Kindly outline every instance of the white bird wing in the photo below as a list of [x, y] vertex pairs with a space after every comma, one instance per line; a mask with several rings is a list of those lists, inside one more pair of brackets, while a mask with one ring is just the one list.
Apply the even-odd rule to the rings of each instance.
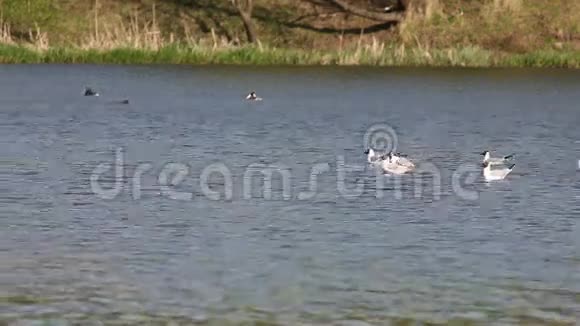
[[490, 169], [488, 173], [488, 177], [492, 179], [497, 180], [503, 179], [513, 170], [509, 168], [502, 168], [500, 169]]
[[388, 160], [383, 160], [381, 166], [384, 171], [395, 174], [403, 174], [411, 171], [412, 167], [399, 164], [396, 159], [395, 160], [391, 162]]
[[397, 159], [397, 163], [400, 165], [408, 167], [414, 167], [414, 163], [413, 163], [408, 159], [404, 157], [400, 157]]
[[506, 167], [507, 168], [509, 162], [506, 160], [502, 158], [491, 158], [488, 160], [484, 160], [483, 163], [487, 163], [492, 166], [499, 166], [501, 165]]
[[491, 157], [487, 160], [484, 159], [483, 161], [486, 162], [486, 161], [490, 163], [491, 164], [503, 164], [514, 157], [514, 154], [510, 154], [510, 155], [503, 157]]

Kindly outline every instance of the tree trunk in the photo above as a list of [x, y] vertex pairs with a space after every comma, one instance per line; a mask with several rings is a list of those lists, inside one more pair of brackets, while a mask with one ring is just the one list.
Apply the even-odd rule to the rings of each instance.
[[256, 43], [258, 39], [255, 30], [251, 15], [244, 12], [240, 12], [240, 16], [243, 22], [246, 32], [247, 38], [249, 43]]
[[237, 10], [243, 23], [246, 32], [248, 43], [257, 43], [258, 39], [252, 18], [253, 4], [253, 0], [232, 0], [233, 4]]

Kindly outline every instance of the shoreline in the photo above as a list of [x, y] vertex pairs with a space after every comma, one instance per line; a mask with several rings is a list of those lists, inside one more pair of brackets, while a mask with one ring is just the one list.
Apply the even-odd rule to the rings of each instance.
[[467, 47], [425, 50], [417, 48], [409, 49], [394, 46], [377, 51], [370, 49], [355, 48], [341, 51], [325, 51], [321, 50], [305, 51], [301, 49], [289, 49], [249, 46], [216, 48], [197, 46], [169, 45], [159, 49], [125, 48], [106, 49], [52, 48], [41, 50], [18, 44], [0, 44], [0, 64], [133, 64], [137, 65], [150, 64], [220, 65], [261, 66], [326, 66], [436, 68], [549, 68], [580, 69], [580, 51], [552, 50], [542, 50], [520, 54], [492, 51], [472, 46]]

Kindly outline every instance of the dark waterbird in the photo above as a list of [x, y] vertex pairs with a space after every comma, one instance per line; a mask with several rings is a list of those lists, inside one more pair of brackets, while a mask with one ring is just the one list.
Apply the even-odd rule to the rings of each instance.
[[[85, 87], [84, 96], [95, 96], [97, 97], [101, 95], [93, 89], [89, 87]], [[116, 100], [108, 102], [110, 104], [124, 104], [126, 105], [130, 103], [129, 100], [130, 99], [123, 99], [121, 100]]]
[[125, 99], [121, 100], [111, 102], [114, 104], [127, 104], [131, 103], [129, 101], [129, 99]]
[[95, 91], [91, 88], [89, 87], [85, 87], [84, 96], [99, 96], [99, 93]]

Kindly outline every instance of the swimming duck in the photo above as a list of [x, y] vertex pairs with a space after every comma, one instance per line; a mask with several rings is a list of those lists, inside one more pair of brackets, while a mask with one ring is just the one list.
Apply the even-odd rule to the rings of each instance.
[[84, 96], [99, 96], [99, 93], [93, 90], [92, 88], [86, 87], [85, 89]]
[[489, 162], [484, 162], [483, 164], [482, 162], [483, 171], [483, 175], [486, 181], [492, 181], [503, 180], [513, 169], [515, 165], [515, 164], [510, 165], [512, 166], [507, 167], [491, 169], [492, 164]]
[[121, 100], [117, 100], [108, 102], [108, 104], [122, 104], [127, 105], [125, 104], [130, 104], [130, 103], [129, 99], [125, 99]]
[[259, 97], [258, 97], [255, 92], [256, 91], [251, 91], [246, 97], [247, 100], [261, 101], [263, 99]]

